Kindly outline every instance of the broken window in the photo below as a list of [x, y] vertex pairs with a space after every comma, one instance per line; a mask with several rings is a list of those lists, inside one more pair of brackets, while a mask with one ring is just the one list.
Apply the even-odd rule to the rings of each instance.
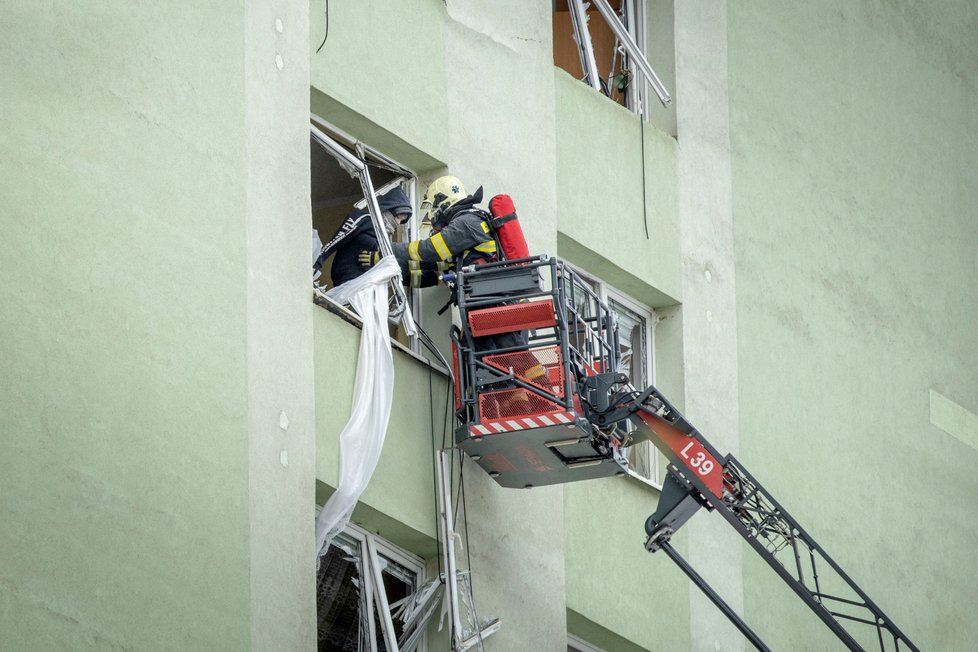
[[[609, 307], [616, 316], [618, 325], [621, 354], [620, 370], [629, 376], [633, 385], [640, 390], [652, 384], [651, 326], [655, 321], [649, 309], [631, 301], [613, 289], [605, 286], [605, 293]], [[642, 480], [657, 486], [662, 485], [659, 476], [659, 457], [657, 449], [647, 440], [628, 447], [626, 452], [631, 474]]]
[[392, 650], [411, 652], [424, 649], [424, 634], [428, 620], [435, 611], [437, 597], [423, 581], [423, 565], [420, 559], [355, 526], [350, 526], [333, 539], [326, 553], [321, 557], [317, 580], [318, 651], [323, 652], [385, 652]]
[[555, 0], [553, 4], [553, 46], [554, 64], [620, 104], [648, 118], [649, 85], [664, 106], [671, 102], [671, 97], [659, 78], [646, 59], [646, 0]]
[[[410, 219], [404, 224], [398, 226], [389, 241], [406, 242], [418, 237], [416, 174], [325, 122], [316, 116], [311, 116], [311, 195], [314, 260], [322, 246], [337, 236], [347, 217], [352, 211], [369, 210], [365, 188], [372, 188], [375, 196], [384, 194], [395, 188], [402, 190], [407, 196], [414, 211]], [[391, 308], [394, 315], [403, 305], [415, 320], [419, 317], [417, 296], [400, 286], [400, 279], [391, 283]], [[332, 268], [339, 254], [332, 254], [323, 264], [316, 282], [324, 289], [332, 286]], [[418, 346], [413, 335], [402, 322], [392, 333], [393, 337], [417, 352]], [[382, 254], [384, 244], [378, 243]], [[348, 255], [357, 256], [352, 250]]]
[[[585, 272], [575, 269], [580, 276], [580, 281], [601, 298], [615, 316], [618, 326], [620, 353], [619, 371], [627, 375], [635, 389], [643, 390], [653, 383], [653, 372], [652, 339], [655, 321], [655, 316], [652, 310], [627, 296], [608, 284]], [[626, 447], [625, 451], [629, 466], [629, 475], [661, 489], [660, 470], [662, 466], [659, 452], [648, 440]], [[627, 427], [632, 428], [630, 422]]]

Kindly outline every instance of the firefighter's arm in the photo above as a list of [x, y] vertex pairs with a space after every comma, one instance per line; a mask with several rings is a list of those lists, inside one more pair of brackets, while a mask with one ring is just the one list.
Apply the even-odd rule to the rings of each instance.
[[438, 284], [441, 273], [440, 264], [408, 260], [399, 260], [402, 276], [402, 280], [405, 287], [414, 288], [421, 288], [430, 287]]
[[417, 240], [406, 243], [395, 243], [393, 247], [395, 256], [400, 260], [410, 260], [428, 262], [436, 262], [443, 261], [453, 258], [464, 251], [491, 239], [488, 230], [488, 225], [483, 226], [482, 220], [470, 219], [455, 219], [439, 232], [424, 240]]

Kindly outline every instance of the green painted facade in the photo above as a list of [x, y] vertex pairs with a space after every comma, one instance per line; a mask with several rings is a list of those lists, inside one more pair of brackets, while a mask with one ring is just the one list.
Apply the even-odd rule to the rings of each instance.
[[[737, 269], [742, 457], [762, 463], [764, 476], [783, 489], [784, 500], [923, 650], [973, 649], [978, 633], [969, 609], [978, 597], [974, 581], [978, 452], [933, 424], [929, 392], [937, 392], [972, 414], [978, 411], [978, 298], [970, 281], [978, 277], [978, 188], [970, 181], [978, 161], [978, 44], [974, 37], [978, 16], [973, 3], [831, 3], [780, 9], [782, 3], [738, 3], [729, 10], [730, 106]], [[776, 627], [789, 607], [772, 600], [768, 579], [747, 564], [744, 577], [748, 613], [769, 624], [772, 646], [789, 647], [789, 633]]]
[[153, 3], [4, 4], [2, 150], [3, 246], [0, 420], [0, 648], [7, 650], [93, 649], [299, 649], [314, 645], [314, 614], [301, 606], [315, 599], [309, 521], [313, 508], [312, 306], [308, 302], [306, 261], [294, 255], [293, 245], [308, 240], [308, 176], [288, 172], [308, 167], [308, 18], [306, 8], [274, 2], [262, 9], [205, 2], [184, 13]]
[[[532, 250], [560, 254], [657, 311], [654, 350], [656, 383], [721, 450], [734, 452], [923, 650], [971, 650], [978, 636], [973, 617], [978, 459], [978, 208], [978, 112], [978, 15], [970, 2], [778, 3], [649, 2], [650, 58], [677, 101], [646, 123], [552, 65], [551, 3], [462, 0], [331, 0], [327, 21], [323, 3], [276, 0], [261, 4], [196, 3], [191, 11], [150, 3], [2, 3], [0, 133], [0, 451], [0, 650], [114, 649], [307, 650], [316, 647], [314, 513], [338, 481], [338, 435], [349, 413], [359, 329], [312, 303], [308, 274], [310, 203], [308, 120], [310, 111], [415, 171], [423, 183], [449, 170], [473, 187], [514, 195]], [[643, 523], [658, 502], [658, 490], [625, 477], [526, 491], [504, 490], [466, 461], [467, 541], [478, 609], [503, 621], [485, 649], [562, 652], [569, 632], [606, 650], [743, 650], [749, 646], [664, 556], [645, 554]], [[379, 467], [353, 520], [438, 567], [432, 460], [445, 426], [446, 376], [396, 349], [394, 411]], [[714, 514], [698, 514], [675, 541], [774, 650], [842, 649], [830, 633]], [[437, 289], [423, 297], [424, 326], [447, 351], [448, 318], [434, 316], [446, 293]], [[446, 649], [445, 634], [431, 628], [428, 650]]]

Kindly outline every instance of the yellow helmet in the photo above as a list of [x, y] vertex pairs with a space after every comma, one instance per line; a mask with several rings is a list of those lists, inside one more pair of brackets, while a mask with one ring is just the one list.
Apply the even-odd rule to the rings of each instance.
[[467, 196], [463, 186], [458, 178], [451, 176], [442, 176], [433, 181], [428, 187], [421, 204], [422, 218], [430, 222], [435, 229], [445, 226], [440, 223], [439, 217], [442, 212]]

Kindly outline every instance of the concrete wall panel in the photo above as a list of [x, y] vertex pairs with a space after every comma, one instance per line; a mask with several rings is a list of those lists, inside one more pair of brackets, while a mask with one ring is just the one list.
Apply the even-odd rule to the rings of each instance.
[[[445, 5], [439, 0], [411, 0], [407, 2], [391, 2], [384, 0], [309, 0], [309, 35], [311, 47], [311, 85], [341, 105], [352, 121], [372, 124], [375, 129], [361, 129], [357, 136], [377, 148], [384, 144], [382, 135], [376, 140], [370, 140], [377, 126], [442, 161], [447, 158], [448, 136], [447, 89], [444, 84], [445, 46], [442, 30], [445, 19]], [[397, 151], [384, 152], [406, 165], [417, 165]], [[329, 110], [320, 109], [319, 114], [330, 121]], [[418, 171], [429, 166], [419, 164]], [[343, 120], [330, 120], [338, 125]]]
[[[921, 649], [966, 650], [978, 636], [966, 606], [975, 602], [973, 539], [978, 453], [931, 425], [929, 410], [931, 391], [939, 391], [970, 412], [975, 413], [978, 302], [969, 282], [978, 269], [975, 251], [978, 197], [968, 171], [976, 167], [976, 15], [972, 3], [830, 3], [740, 3], [730, 9], [730, 102], [738, 295], [741, 424], [744, 454], [761, 477]], [[745, 566], [748, 614], [765, 624], [773, 647], [821, 650], [831, 635], [774, 596], [761, 568]]]
[[246, 295], [245, 38], [243, 9], [206, 1], [181, 14], [162, 4], [8, 5], [3, 10], [6, 35], [0, 47], [4, 80], [0, 155], [3, 239], [0, 258], [0, 494], [0, 649], [128, 649], [154, 647], [244, 649], [250, 646], [249, 458]]
[[[679, 234], [676, 189], [676, 141], [647, 123], [643, 129], [637, 117], [626, 109], [605, 98], [559, 69], [554, 69], [557, 119], [556, 157], [558, 200], [558, 226], [561, 236], [568, 238], [568, 257], [598, 273], [606, 280], [653, 306], [673, 304], [680, 297], [679, 268]], [[607, 262], [618, 269], [607, 269]]]

